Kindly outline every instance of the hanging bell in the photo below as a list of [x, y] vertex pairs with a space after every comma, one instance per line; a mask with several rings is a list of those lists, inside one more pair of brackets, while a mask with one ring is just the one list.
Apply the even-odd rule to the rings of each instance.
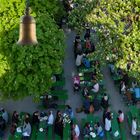
[[19, 39], [17, 43], [17, 44], [22, 45], [34, 45], [38, 43], [36, 37], [36, 26], [35, 21], [33, 17], [29, 15], [23, 15], [25, 16], [21, 17], [20, 26], [20, 30]]

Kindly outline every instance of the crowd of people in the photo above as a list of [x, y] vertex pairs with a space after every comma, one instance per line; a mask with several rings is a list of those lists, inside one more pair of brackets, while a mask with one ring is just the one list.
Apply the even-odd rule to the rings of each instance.
[[[64, 132], [64, 128], [68, 122], [70, 125], [70, 136], [72, 140], [79, 140], [81, 135], [86, 138], [93, 138], [96, 136], [100, 138], [104, 138], [107, 131], [112, 135], [112, 125], [114, 117], [114, 112], [110, 110], [109, 96], [106, 92], [101, 93], [101, 98], [99, 98], [100, 94], [99, 92], [104, 87], [100, 83], [98, 77], [98, 72], [100, 69], [100, 62], [97, 60], [90, 60], [89, 57], [92, 52], [93, 54], [96, 49], [94, 43], [90, 40], [91, 34], [90, 28], [86, 28], [84, 39], [82, 42], [80, 35], [78, 33], [75, 37], [74, 44], [75, 64], [78, 70], [82, 67], [86, 69], [94, 68], [91, 72], [87, 73], [83, 73], [79, 72], [78, 74], [73, 77], [73, 85], [74, 92], [79, 92], [82, 96], [83, 102], [82, 107], [83, 111], [87, 114], [92, 114], [96, 111], [103, 111], [103, 121], [99, 120], [94, 122], [86, 120], [86, 121], [81, 131], [79, 126], [75, 120], [76, 120], [74, 113], [70, 105], [66, 105], [66, 109], [63, 111], [57, 110], [56, 114], [52, 111], [45, 112], [35, 111], [32, 115], [28, 113], [19, 113], [16, 111], [14, 111], [11, 118], [10, 127], [10, 133], [13, 137], [16, 132], [22, 132], [22, 140], [27, 140], [31, 139], [32, 129], [34, 125], [38, 131], [41, 120], [45, 117], [46, 118], [45, 122], [46, 126], [44, 129], [47, 135], [48, 127], [53, 126], [54, 134], [58, 136], [63, 140]], [[120, 93], [129, 97], [133, 99], [133, 103], [135, 102], [134, 97], [130, 97], [129, 92], [136, 88], [138, 84], [135, 80], [130, 87], [130, 83], [128, 83], [129, 79], [128, 75], [120, 69], [115, 70], [114, 64], [109, 64], [109, 66], [111, 73], [121, 77], [119, 83]], [[0, 137], [3, 137], [6, 127], [9, 123], [9, 116], [7, 112], [4, 108], [0, 108]], [[45, 95], [43, 99], [43, 104], [48, 108], [52, 108], [56, 109], [56, 105], [54, 101], [58, 100], [58, 97], [53, 97], [49, 95]], [[131, 135], [139, 137], [140, 133], [138, 130], [138, 122], [136, 117], [133, 117], [131, 124]], [[123, 110], [118, 110], [118, 113], [116, 119], [119, 125], [120, 124], [124, 123], [125, 117]], [[60, 79], [56, 74], [51, 78], [55, 82]], [[47, 101], [51, 99], [53, 102], [50, 106]], [[86, 75], [89, 79], [87, 80], [83, 78]], [[90, 86], [87, 84], [90, 83]], [[138, 97], [139, 95], [135, 95]], [[118, 135], [116, 132], [116, 136]]]
[[[16, 132], [21, 131], [22, 133], [22, 139], [25, 140], [29, 140], [31, 136], [32, 131], [32, 127], [35, 126], [38, 130], [39, 128], [39, 124], [42, 118], [47, 116], [47, 118], [45, 122], [46, 125], [45, 130], [47, 135], [47, 130], [49, 126], [53, 126], [54, 128], [54, 134], [58, 135], [62, 140], [63, 138], [63, 130], [67, 122], [68, 123], [70, 124], [71, 139], [74, 140], [79, 140], [80, 134], [84, 136], [86, 138], [93, 138], [96, 136], [102, 138], [106, 137], [105, 136], [106, 131], [107, 132], [111, 133], [112, 131], [112, 120], [114, 116], [112, 111], [111, 111], [109, 107], [106, 107], [103, 112], [103, 120], [98, 121], [93, 124], [93, 122], [87, 121], [84, 126], [82, 130], [80, 130], [79, 125], [73, 120], [75, 119], [74, 114], [72, 108], [68, 105], [66, 105], [66, 110], [63, 112], [59, 110], [57, 112], [55, 118], [53, 110], [48, 112], [48, 113], [36, 111], [31, 115], [28, 113], [19, 114], [17, 111], [14, 111], [11, 118], [10, 127], [10, 134], [14, 136]], [[0, 137], [3, 137], [5, 129], [7, 125], [8, 122], [9, 124], [9, 116], [7, 112], [2, 108], [0, 111], [1, 114], [0, 119]], [[132, 120], [131, 130], [131, 134], [139, 137], [140, 133], [140, 131], [138, 129], [138, 125], [139, 125], [136, 117], [135, 116]], [[117, 120], [119, 124], [124, 123], [124, 118], [125, 120], [124, 114], [125, 113], [121, 110], [118, 110]], [[104, 97], [106, 98], [106, 94]]]
[[122, 97], [127, 104], [130, 105], [130, 104], [132, 105], [137, 104], [138, 101], [140, 101], [140, 90], [138, 82], [134, 79], [136, 78], [130, 77], [128, 76], [127, 72], [121, 69], [122, 68], [117, 68], [113, 65], [115, 64], [110, 63], [109, 65], [110, 71], [112, 75], [112, 77], [116, 77], [115, 83], [116, 81], [118, 85], [119, 83], [119, 87], [120, 93], [122, 96]]
[[[92, 42], [90, 38], [91, 36], [91, 32], [89, 28], [87, 28], [85, 32], [84, 38], [83, 42], [80, 35], [78, 34], [75, 36], [74, 47], [75, 60], [75, 64], [78, 70], [79, 74], [75, 76], [73, 81], [74, 85], [74, 92], [77, 91], [82, 93], [83, 99], [83, 109], [86, 114], [92, 113], [96, 111], [103, 110], [103, 125], [102, 122], [96, 122], [94, 125], [89, 122], [86, 123], [84, 129], [84, 133], [83, 133], [85, 137], [92, 137], [93, 133], [91, 133], [94, 129], [95, 134], [100, 137], [99, 135], [100, 133], [102, 138], [104, 135], [104, 131], [106, 132], [110, 132], [111, 134], [112, 128], [112, 124], [113, 114], [109, 109], [110, 104], [109, 103], [109, 97], [106, 93], [102, 94], [102, 98], [98, 98], [101, 87], [100, 86], [99, 79], [97, 78], [99, 73], [96, 72], [100, 69], [100, 64], [98, 60], [90, 61], [89, 56], [92, 52], [93, 54], [96, 49], [94, 43]], [[122, 71], [122, 69], [118, 68], [116, 72], [116, 70], [114, 65], [113, 64], [109, 64], [110, 70], [111, 72], [119, 77], [121, 77], [120, 82], [120, 93], [126, 94], [129, 99], [130, 96], [128, 92], [137, 87], [137, 82], [132, 82], [132, 87], [130, 87], [129, 81], [130, 81], [128, 76], [126, 72]], [[80, 68], [83, 67], [88, 70], [93, 67], [95, 68], [90, 72], [89, 73], [89, 77], [88, 81], [92, 82], [91, 83], [91, 87], [87, 86], [86, 82], [89, 83], [83, 78], [84, 76], [83, 75], [88, 73], [80, 73]], [[118, 110], [118, 114], [117, 118], [118, 124], [123, 123], [124, 121], [124, 114], [122, 110]], [[131, 123], [131, 133], [133, 136], [133, 130], [138, 133], [137, 127], [136, 123], [132, 123], [135, 121], [134, 117]], [[135, 102], [134, 97], [130, 99], [133, 100], [133, 104]], [[134, 96], [136, 97], [140, 96], [138, 94]], [[84, 82], [84, 86], [80, 83]], [[117, 132], [116, 135], [118, 135]]]
[[[98, 73], [100, 70], [100, 64], [98, 60], [90, 60], [89, 57], [92, 52], [93, 54], [95, 50], [95, 46], [94, 44], [91, 40], [91, 33], [90, 28], [87, 27], [85, 33], [83, 42], [82, 40], [79, 34], [78, 34], [75, 36], [74, 45], [75, 63], [77, 67], [78, 71], [81, 71], [79, 70], [82, 66], [83, 67], [88, 70], [93, 67], [92, 71], [83, 73], [79, 72], [79, 74], [78, 74], [73, 77], [74, 91], [75, 92], [81, 92], [83, 97], [83, 108], [85, 113], [90, 113], [96, 111], [97, 111], [102, 108], [100, 107], [107, 108], [109, 105], [109, 99], [107, 94], [105, 92], [104, 96], [102, 93], [102, 99], [100, 99], [98, 98], [99, 94], [99, 92], [102, 88], [103, 87], [99, 84]], [[92, 84], [89, 86], [87, 86], [88, 83]], [[88, 77], [88, 79], [85, 79], [85, 77]], [[84, 83], [84, 85], [83, 85], [80, 83]]]
[[[78, 140], [78, 139], [80, 135], [80, 130], [78, 125], [74, 119], [74, 114], [72, 108], [68, 105], [66, 105], [66, 109], [63, 111], [57, 110], [56, 115], [57, 116], [53, 115], [56, 113], [52, 111], [45, 112], [35, 111], [32, 115], [28, 113], [21, 112], [19, 113], [16, 111], [14, 111], [10, 119], [8, 114], [3, 107], [0, 111], [0, 135], [1, 139], [4, 135], [4, 132], [7, 125], [7, 123], [9, 123], [8, 126], [10, 125], [10, 135], [14, 137], [14, 134], [15, 136], [17, 132], [22, 134], [21, 140], [29, 140], [31, 137], [31, 135], [33, 127], [37, 127], [36, 128], [39, 132], [39, 126], [40, 122], [46, 118], [45, 121], [46, 127], [42, 129], [44, 130], [42, 131], [46, 131], [46, 136], [47, 134], [48, 128], [49, 126], [53, 126], [54, 134], [60, 137], [60, 139], [63, 139], [63, 135], [64, 128], [67, 123], [70, 124], [70, 130], [66, 130], [71, 132], [71, 138], [74, 140]], [[11, 120], [10, 122], [8, 121]]]

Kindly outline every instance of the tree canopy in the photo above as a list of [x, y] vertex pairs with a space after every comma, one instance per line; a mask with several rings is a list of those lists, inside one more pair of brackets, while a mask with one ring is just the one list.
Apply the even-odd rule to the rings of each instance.
[[[59, 8], [56, 1], [52, 1], [53, 7], [50, 1], [46, 0], [42, 1], [36, 0], [37, 1], [31, 0], [30, 3], [30, 7], [31, 15], [35, 18], [36, 22], [36, 28], [38, 41], [38, 45], [34, 46], [18, 46], [16, 43], [18, 39], [19, 33], [19, 25], [20, 17], [24, 14], [25, 4], [25, 0], [0, 0], [0, 42], [0, 79], [1, 99], [10, 99], [8, 98], [16, 99], [20, 99], [27, 96], [33, 95], [33, 97], [38, 98], [42, 94], [47, 91], [48, 91], [52, 84], [51, 77], [54, 73], [58, 73], [62, 71], [62, 66], [64, 55], [65, 42], [64, 41], [64, 34], [62, 30], [58, 28], [54, 19], [55, 15], [59, 13]], [[48, 7], [45, 6], [48, 4]]]
[[[131, 76], [136, 78], [140, 81], [140, 67], [139, 69], [140, 63], [140, 31], [139, 33], [140, 27], [140, 1], [138, 0], [130, 0], [132, 1], [126, 0], [100, 0], [91, 11], [87, 11], [85, 10], [81, 12], [81, 16], [84, 16], [83, 19], [90, 24], [93, 29], [95, 30], [98, 35], [98, 42], [96, 46], [96, 52], [92, 55], [97, 59], [104, 65], [107, 61], [115, 63], [115, 66], [122, 68], [125, 72], [126, 70], [130, 77]], [[79, 13], [78, 8], [76, 8], [69, 14], [73, 14], [75, 12]], [[73, 16], [74, 21], [77, 17], [74, 16], [75, 15], [70, 15], [71, 18]], [[78, 25], [74, 24], [72, 25], [76, 26]], [[92, 0], [91, 3], [93, 3]]]
[[87, 21], [86, 17], [87, 15], [87, 14], [91, 13], [92, 9], [95, 8], [96, 4], [97, 4], [97, 0], [75, 0], [73, 4], [74, 5], [76, 5], [69, 14], [68, 17], [68, 25], [73, 28], [78, 32], [80, 32], [84, 30], [85, 26], [84, 26]]

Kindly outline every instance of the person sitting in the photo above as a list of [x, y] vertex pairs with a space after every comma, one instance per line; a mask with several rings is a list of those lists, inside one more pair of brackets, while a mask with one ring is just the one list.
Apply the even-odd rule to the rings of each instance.
[[109, 64], [109, 68], [112, 75], [113, 74], [115, 73], [115, 68], [114, 64]]
[[85, 41], [87, 38], [90, 38], [90, 29], [88, 28], [87, 27], [86, 32], [84, 36]]
[[86, 68], [90, 68], [91, 67], [90, 62], [86, 56], [85, 55], [82, 59], [82, 62]]
[[12, 117], [12, 123], [14, 123], [18, 124], [19, 122], [19, 115], [17, 111], [14, 111]]
[[91, 50], [91, 43], [89, 38], [86, 38], [86, 44], [85, 45], [86, 49]]
[[81, 41], [80, 36], [78, 33], [75, 37], [74, 46], [76, 48], [78, 43]]
[[136, 81], [132, 81], [132, 87], [133, 89], [137, 87], [137, 85], [138, 85]]
[[62, 140], [63, 136], [63, 117], [60, 111], [58, 110], [57, 112], [55, 121], [54, 126], [54, 130], [55, 134], [56, 134], [61, 137]]
[[86, 123], [83, 131], [84, 137], [89, 137], [90, 135], [90, 131], [91, 133], [90, 128], [90, 123]]
[[109, 103], [109, 100], [107, 94], [105, 93], [101, 101], [101, 105], [104, 109], [108, 107], [109, 105], [108, 101]]
[[74, 117], [74, 114], [71, 107], [68, 105], [66, 105], [67, 109], [66, 110], [66, 114], [70, 117], [71, 121]]
[[2, 138], [4, 136], [4, 132], [6, 124], [5, 121], [1, 115], [0, 117], [0, 137]]
[[93, 80], [94, 84], [92, 89], [91, 90], [96, 93], [99, 91], [99, 83], [95, 80]]
[[47, 124], [49, 125], [53, 125], [54, 121], [54, 117], [52, 111], [49, 111], [48, 119]]
[[38, 119], [40, 118], [39, 111], [35, 111], [32, 116], [32, 124], [34, 125], [38, 128], [40, 120]]
[[104, 131], [102, 127], [98, 121], [95, 125], [95, 129], [97, 133], [97, 137], [98, 135], [100, 138], [104, 137]]
[[74, 91], [79, 91], [80, 87], [80, 77], [78, 76], [74, 76], [73, 80], [74, 86]]
[[112, 129], [111, 126], [112, 128], [111, 123], [112, 116], [111, 118], [111, 113], [108, 113], [108, 115], [105, 119], [105, 130], [109, 132], [111, 132]]
[[107, 118], [110, 114], [110, 108], [108, 107], [104, 109], [103, 114], [103, 122], [105, 125], [105, 118]]
[[74, 76], [73, 80], [74, 84], [78, 84], [79, 86], [80, 82], [80, 77], [78, 76]]
[[134, 99], [136, 103], [137, 103], [137, 102], [140, 98], [140, 88], [138, 87], [136, 88], [134, 88]]
[[131, 133], [133, 136], [137, 136], [138, 138], [138, 140], [139, 140], [140, 136], [140, 131], [137, 131], [137, 126], [138, 128], [137, 124], [137, 120], [135, 116], [132, 120]]
[[30, 123], [31, 119], [31, 115], [28, 113], [27, 112], [24, 116], [24, 119], [29, 121]]
[[72, 140], [79, 140], [80, 132], [79, 126], [77, 124], [73, 124], [72, 129]]
[[92, 104], [90, 104], [89, 111], [90, 114], [94, 113], [95, 109], [94, 110], [94, 105]]
[[118, 122], [120, 123], [124, 122], [124, 114], [120, 109], [118, 112], [119, 116], [118, 114]]
[[29, 119], [25, 119], [23, 126], [22, 135], [22, 137], [23, 135], [22, 140], [29, 140], [31, 133], [31, 126], [29, 122]]
[[133, 94], [131, 92], [128, 88], [126, 88], [126, 92], [125, 93], [128, 105], [129, 103], [130, 105], [133, 101], [134, 105], [136, 103], [134, 97], [133, 99]]
[[[122, 69], [121, 68], [117, 68], [117, 71], [115, 71], [115, 74], [118, 76], [122, 77], [124, 73]], [[124, 81], [124, 80], [123, 79], [123, 81]]]
[[1, 110], [3, 119], [4, 119], [7, 124], [8, 122], [8, 115], [7, 111], [3, 108]]
[[80, 42], [78, 42], [76, 48], [76, 54], [79, 54], [80, 53], [81, 55], [82, 51], [82, 46]]
[[83, 54], [79, 53], [78, 55], [77, 53], [76, 61], [77, 62], [75, 62], [77, 67], [81, 66], [83, 57]]
[[87, 96], [86, 99], [85, 99], [83, 104], [84, 110], [85, 113], [89, 113], [90, 103], [89, 98]]
[[120, 84], [120, 93], [125, 93], [126, 89], [126, 86], [124, 81], [121, 81]]
[[17, 124], [16, 123], [12, 123], [10, 130], [10, 134], [13, 135], [15, 134], [17, 128]]
[[93, 100], [93, 104], [94, 108], [95, 111], [99, 111], [101, 107], [101, 105], [100, 101], [96, 96]]
[[130, 85], [129, 84], [130, 79], [129, 78], [127, 73], [123, 72], [123, 76], [122, 80], [123, 80], [126, 86]]
[[93, 81], [97, 79], [96, 76], [97, 76], [96, 73], [93, 73], [91, 79]]

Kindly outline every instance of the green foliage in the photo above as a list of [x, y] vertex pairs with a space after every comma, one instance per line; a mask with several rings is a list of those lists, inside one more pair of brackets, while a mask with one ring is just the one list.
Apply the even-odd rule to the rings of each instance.
[[[96, 54], [102, 54], [102, 57], [99, 58], [101, 62], [105, 63], [107, 59], [108, 60], [115, 63], [116, 67], [119, 67], [123, 69], [128, 72], [129, 75], [134, 77], [138, 79], [139, 81], [140, 73], [140, 68], [139, 70], [140, 62], [140, 42], [139, 38], [140, 34], [139, 30], [140, 24], [140, 20], [139, 15], [140, 9], [138, 4], [137, 1], [130, 1], [124, 0], [126, 1], [118, 0], [107, 0], [109, 1], [102, 0], [94, 10], [87, 16], [87, 20], [92, 23], [96, 27], [99, 37], [99, 42], [97, 48], [98, 48]], [[130, 64], [131, 62], [131, 67], [129, 71], [127, 69], [127, 65]]]
[[[41, 0], [43, 1], [37, 0], [33, 1], [33, 0], [30, 2], [30, 5], [33, 5], [33, 10], [38, 11], [38, 14], [43, 12], [44, 14], [45, 12], [48, 13], [57, 23], [60, 22], [61, 18], [65, 16], [66, 15], [63, 4], [61, 4], [63, 3], [59, 1], [61, 0]], [[35, 2], [35, 6], [34, 4]]]
[[[91, 25], [96, 31], [98, 36], [98, 42], [96, 46], [96, 52], [94, 53], [94, 57], [99, 60], [102, 64], [106, 64], [107, 61], [112, 62], [114, 62], [116, 67], [120, 67], [126, 71], [127, 71], [129, 75], [134, 77], [140, 80], [140, 67], [139, 69], [140, 63], [140, 31], [139, 33], [140, 27], [140, 15], [139, 17], [140, 9], [140, 1], [138, 0], [131, 0], [133, 1], [127, 0], [102, 0], [97, 3], [96, 7], [92, 9], [92, 11], [85, 13], [84, 14], [82, 19], [87, 19], [84, 21], [88, 21]], [[131, 62], [131, 67], [129, 71], [127, 69], [127, 65], [130, 64]], [[80, 12], [79, 10], [77, 13]]]
[[[48, 91], [52, 84], [51, 78], [52, 74], [61, 72], [62, 70], [61, 66], [62, 66], [64, 55], [64, 50], [65, 46], [64, 37], [63, 31], [59, 29], [55, 22], [49, 14], [45, 9], [45, 4], [44, 6], [32, 0], [31, 10], [31, 14], [35, 17], [37, 29], [37, 36], [39, 44], [35, 46], [18, 46], [16, 43], [18, 39], [19, 31], [19, 18], [23, 15], [25, 7], [25, 0], [0, 0], [1, 3], [0, 8], [0, 66], [0, 79], [1, 99], [7, 99], [11, 98], [16, 100], [28, 96], [33, 95], [34, 98], [39, 98], [40, 94], [44, 93], [44, 92]], [[37, 10], [42, 9], [44, 10]], [[46, 1], [48, 0], [43, 0]]]
[[87, 1], [83, 0], [76, 0], [73, 2], [78, 4], [78, 6], [72, 10], [69, 14], [68, 19], [68, 25], [73, 28], [78, 32], [79, 32], [84, 29], [84, 23], [85, 23], [87, 22], [86, 15], [92, 11], [92, 10], [96, 5], [96, 0], [85, 0]]

